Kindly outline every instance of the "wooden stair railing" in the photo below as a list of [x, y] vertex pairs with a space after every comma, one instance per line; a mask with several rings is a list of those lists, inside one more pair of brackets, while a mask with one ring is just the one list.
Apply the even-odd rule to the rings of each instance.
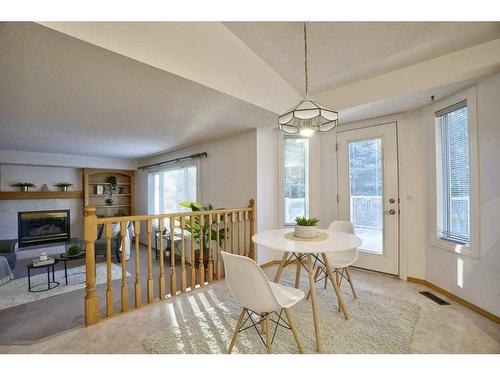
[[[96, 218], [94, 207], [86, 207], [84, 213], [84, 237], [86, 253], [85, 324], [89, 326], [97, 323], [104, 317], [109, 318], [132, 309], [136, 309], [155, 302], [154, 292], [157, 287], [159, 300], [175, 296], [209, 284], [224, 278], [221, 251], [227, 251], [256, 259], [255, 249], [251, 239], [255, 231], [255, 202], [252, 198], [248, 207], [243, 208], [173, 213], [157, 215], [140, 215], [136, 216]], [[134, 259], [135, 265], [130, 292], [134, 294], [133, 308], [129, 303], [129, 289], [127, 279], [127, 258], [125, 253], [121, 257], [120, 313], [115, 311], [113, 289], [111, 243], [114, 223], [118, 222], [123, 246], [125, 241], [129, 221], [134, 229], [134, 239], [130, 238], [130, 260]], [[105, 314], [101, 316], [99, 299], [96, 288], [96, 264], [94, 244], [96, 240], [99, 225], [103, 225], [106, 242], [106, 265]], [[167, 219], [171, 236], [165, 240], [170, 243], [170, 263], [166, 265], [169, 269], [170, 294], [166, 294], [166, 284], [164, 254], [164, 236], [160, 234], [158, 243], [160, 251], [159, 261], [153, 264], [152, 249], [152, 236], [156, 234], [153, 222], [157, 223], [157, 230], [162, 234]], [[141, 251], [147, 251], [147, 273], [141, 275], [140, 258]], [[188, 236], [187, 225], [191, 228], [198, 228], [198, 239]], [[147, 243], [143, 246], [140, 242], [140, 232], [147, 234]], [[143, 299], [142, 287], [142, 275], [146, 288], [146, 295]], [[159, 268], [156, 283], [153, 274], [154, 266]], [[176, 230], [180, 231], [179, 239], [173, 238]], [[176, 257], [175, 250], [180, 248], [180, 257]], [[190, 239], [190, 246], [186, 246], [186, 239]], [[175, 243], [180, 241], [180, 247]]]

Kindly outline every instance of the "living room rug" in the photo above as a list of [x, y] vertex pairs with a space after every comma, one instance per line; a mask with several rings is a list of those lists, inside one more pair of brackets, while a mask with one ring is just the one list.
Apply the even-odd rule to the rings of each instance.
[[[66, 293], [85, 288], [85, 265], [76, 267], [68, 268], [68, 281], [69, 285], [65, 286], [65, 281], [64, 270], [59, 270], [55, 271], [55, 280], [60, 284], [55, 288], [47, 291], [34, 293], [28, 291], [28, 281], [27, 277], [15, 279], [5, 284], [0, 286], [0, 310], [36, 301], [57, 295]], [[96, 284], [101, 284], [106, 283], [106, 263], [98, 263], [96, 266]], [[47, 283], [47, 277], [46, 272], [31, 276], [31, 285], [35, 285]], [[117, 280], [121, 278], [121, 266], [116, 264], [112, 264], [112, 280]], [[127, 272], [127, 278], [131, 273]]]
[[[387, 353], [408, 353], [410, 344], [418, 317], [420, 307], [415, 303], [374, 293], [367, 290], [357, 289], [358, 298], [354, 299], [351, 294], [347, 282], [341, 286], [350, 317], [347, 321], [339, 311], [331, 286], [326, 290], [318, 286], [318, 304], [324, 353], [354, 353], [358, 354]], [[177, 326], [160, 331], [145, 338], [144, 347], [148, 353], [215, 353], [225, 353], [242, 307], [232, 298], [211, 308], [205, 309], [190, 319], [184, 320], [181, 316], [177, 316]], [[291, 309], [291, 314], [297, 327], [305, 352], [315, 354], [314, 327], [310, 302], [305, 299]], [[254, 329], [251, 328], [239, 334], [233, 353], [265, 353], [265, 348]], [[299, 353], [290, 330], [278, 329], [273, 345], [273, 353]], [[293, 285], [294, 274], [287, 272], [282, 280], [283, 284]], [[301, 290], [307, 290], [305, 278], [301, 278]]]

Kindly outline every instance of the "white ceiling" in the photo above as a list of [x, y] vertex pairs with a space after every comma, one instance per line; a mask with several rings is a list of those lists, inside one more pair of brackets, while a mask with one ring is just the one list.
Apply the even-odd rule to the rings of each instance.
[[[247, 22], [243, 23], [195, 22], [119, 22], [57, 22], [40, 25], [32, 23], [0, 23], [0, 149], [8, 149], [115, 157], [138, 158], [260, 126], [276, 126], [276, 115], [294, 105], [303, 93], [303, 49], [302, 24], [297, 22]], [[309, 25], [310, 87], [312, 93], [321, 103], [340, 110], [341, 121], [345, 123], [421, 107], [427, 104], [430, 95], [446, 96], [472, 84], [480, 77], [496, 70], [500, 64], [500, 23], [313, 22]], [[449, 61], [460, 62], [450, 66]]]
[[[313, 22], [308, 24], [309, 91], [313, 95], [374, 76], [411, 65], [494, 39], [500, 38], [500, 22]], [[299, 22], [227, 22], [226, 26], [300, 93], [304, 93], [304, 56], [303, 23]]]
[[137, 158], [186, 145], [261, 126], [272, 126], [275, 122], [275, 114], [205, 86], [92, 45], [33, 23], [1, 23], [0, 31], [0, 149], [6, 149], [114, 157]]

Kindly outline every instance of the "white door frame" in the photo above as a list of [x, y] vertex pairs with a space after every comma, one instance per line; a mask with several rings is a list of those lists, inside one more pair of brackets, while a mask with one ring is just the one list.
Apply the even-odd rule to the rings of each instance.
[[[397, 194], [399, 201], [397, 208], [399, 211], [397, 217], [398, 222], [397, 225], [397, 240], [395, 245], [396, 249], [395, 248], [397, 259], [397, 276], [401, 279], [407, 280], [407, 251], [402, 248], [401, 244], [402, 240], [401, 209], [403, 201], [401, 198], [401, 185], [400, 181], [401, 177], [399, 171], [401, 162], [400, 155], [400, 149], [399, 144], [401, 135], [399, 129], [398, 122], [396, 119], [393, 121], [385, 121], [380, 123], [370, 124], [367, 122], [344, 129], [337, 129], [335, 137], [335, 143], [339, 134], [339, 133], [382, 126], [385, 125], [394, 124], [395, 136], [396, 160], [395, 160], [397, 172]], [[335, 157], [337, 175], [336, 188], [337, 193], [340, 193], [339, 188], [339, 166], [338, 153]], [[340, 218], [340, 206], [338, 201], [336, 206], [337, 210], [337, 217]]]

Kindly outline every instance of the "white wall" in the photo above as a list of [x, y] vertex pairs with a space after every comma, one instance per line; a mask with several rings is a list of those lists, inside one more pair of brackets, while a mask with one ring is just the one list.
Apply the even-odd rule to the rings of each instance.
[[[399, 194], [401, 200], [400, 231], [400, 249], [401, 263], [400, 276], [404, 279], [408, 276], [419, 278], [425, 278], [425, 250], [426, 246], [425, 237], [426, 223], [425, 219], [426, 205], [426, 172], [426, 144], [421, 122], [420, 110], [416, 110], [342, 125], [337, 131], [342, 131], [393, 122], [397, 123], [398, 132], [400, 189]], [[320, 208], [311, 209], [311, 216], [318, 215], [321, 220], [321, 227], [327, 227], [331, 221], [338, 220], [336, 199], [337, 189], [337, 157], [335, 148], [336, 138], [336, 131], [320, 135], [320, 148], [319, 155], [320, 171], [319, 175], [311, 174], [311, 191], [320, 191], [320, 198], [315, 198], [320, 204]], [[313, 154], [313, 161], [318, 160]]]
[[[257, 194], [256, 157], [256, 129], [184, 148], [139, 161], [138, 165], [145, 165], [202, 152], [207, 152], [208, 157], [200, 159], [200, 171], [201, 184], [200, 201], [205, 204], [211, 203], [215, 207], [244, 207], [248, 206], [250, 199], [255, 199]], [[147, 214], [147, 170], [138, 170], [136, 178], [137, 183], [136, 190], [136, 214]]]
[[42, 184], [47, 184], [48, 189], [52, 191], [56, 191], [59, 189], [53, 185], [55, 184], [63, 182], [73, 183], [71, 190], [80, 191], [82, 190], [82, 170], [79, 168], [55, 167], [18, 165], [8, 164], [0, 164], [0, 191], [17, 191], [20, 189], [11, 185], [20, 182], [29, 182], [34, 183], [37, 187], [30, 190], [40, 190]]
[[[172, 159], [202, 152], [207, 152], [208, 157], [199, 159], [200, 186], [200, 201], [204, 204], [210, 203], [215, 207], [234, 208], [248, 206], [250, 199], [257, 199], [256, 140], [256, 129], [248, 131], [187, 147], [174, 151], [139, 161], [138, 165], [146, 165], [157, 162]], [[147, 190], [147, 170], [139, 170], [136, 175], [136, 214], [147, 214], [148, 205]], [[146, 238], [141, 235], [141, 241], [145, 242]]]
[[136, 160], [87, 156], [63, 154], [33, 152], [9, 150], [0, 150], [0, 164], [34, 165], [43, 166], [73, 167], [76, 168], [93, 168], [120, 169], [131, 170], [136, 169], [137, 164]]
[[[279, 178], [278, 167], [279, 153], [278, 141], [279, 143], [278, 129], [260, 128], [257, 131], [256, 145], [257, 149], [257, 213], [256, 232], [279, 228], [278, 217]], [[279, 252], [273, 250], [262, 246], [257, 246], [257, 263], [262, 264], [281, 258]]]
[[444, 250], [428, 246], [426, 257], [426, 276], [427, 280], [452, 293], [500, 317], [500, 180], [499, 166], [500, 158], [500, 73], [481, 81], [477, 85], [477, 114], [479, 151], [480, 231], [480, 250], [479, 259], [463, 256]]

